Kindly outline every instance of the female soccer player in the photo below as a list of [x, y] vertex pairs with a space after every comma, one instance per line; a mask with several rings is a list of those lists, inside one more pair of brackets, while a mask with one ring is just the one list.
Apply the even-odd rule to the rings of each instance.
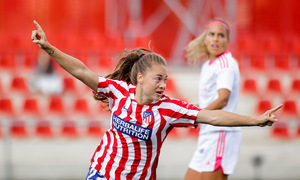
[[175, 127], [195, 127], [199, 123], [205, 123], [224, 126], [262, 126], [271, 125], [278, 120], [274, 114], [281, 106], [276, 107], [257, 117], [244, 116], [223, 111], [218, 111], [202, 110], [191, 104], [170, 98], [164, 94], [168, 75], [166, 62], [163, 57], [148, 50], [142, 49], [138, 49], [130, 51], [120, 60], [113, 73], [108, 75], [107, 78], [99, 76], [84, 65], [81, 61], [62, 52], [53, 46], [47, 41], [46, 36], [40, 25], [34, 20], [37, 30], [32, 31], [31, 40], [36, 44], [43, 49], [63, 68], [73, 76], [81, 81], [93, 90], [96, 99], [100, 99], [108, 102], [111, 113], [111, 125], [104, 135], [91, 160], [90, 168], [86, 180], [97, 179], [156, 179], [156, 170], [161, 147], [168, 133]]
[[[205, 60], [202, 66], [200, 77], [199, 90], [199, 106], [201, 109], [212, 110], [220, 109], [225, 111], [236, 112], [238, 103], [240, 74], [238, 65], [236, 61], [228, 50], [230, 29], [228, 25], [225, 21], [216, 19], [210, 22], [206, 27], [205, 31], [198, 37], [190, 42], [187, 47], [187, 58], [189, 62], [194, 63]], [[189, 168], [186, 174], [185, 180], [227, 180], [228, 175], [233, 173], [235, 167], [238, 159], [241, 143], [242, 135], [241, 137], [240, 127], [218, 127], [206, 124], [201, 124], [197, 148], [189, 165]]]

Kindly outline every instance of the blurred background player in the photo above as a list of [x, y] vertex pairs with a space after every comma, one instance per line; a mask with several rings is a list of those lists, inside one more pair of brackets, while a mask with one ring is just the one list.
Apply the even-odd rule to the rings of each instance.
[[[199, 90], [199, 106], [201, 109], [214, 110], [220, 109], [231, 112], [236, 112], [238, 104], [240, 75], [238, 64], [227, 49], [229, 44], [230, 28], [228, 24], [223, 20], [215, 19], [208, 24], [202, 34], [198, 37], [190, 42], [187, 47], [187, 58], [190, 63], [194, 64], [199, 62], [205, 60], [202, 66], [200, 77]], [[201, 124], [198, 140], [197, 148], [189, 165], [189, 168], [185, 177], [186, 180], [227, 180], [228, 175], [233, 173], [238, 159], [242, 137], [239, 127], [218, 127], [206, 124]]]
[[52, 61], [48, 54], [45, 51], [41, 50], [38, 52], [37, 63], [35, 68], [35, 72], [32, 76], [31, 79], [31, 88], [34, 93], [40, 93], [46, 95], [57, 94], [61, 94], [63, 91], [63, 81], [61, 76], [56, 72]]

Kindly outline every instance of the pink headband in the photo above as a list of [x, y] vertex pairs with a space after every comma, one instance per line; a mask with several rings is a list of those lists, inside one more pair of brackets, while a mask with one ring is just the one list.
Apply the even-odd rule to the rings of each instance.
[[207, 25], [206, 29], [211, 25], [215, 23], [219, 23], [219, 24], [223, 25], [223, 27], [227, 30], [228, 34], [230, 34], [230, 30], [228, 26], [223, 22], [219, 20], [215, 20], [211, 22]]

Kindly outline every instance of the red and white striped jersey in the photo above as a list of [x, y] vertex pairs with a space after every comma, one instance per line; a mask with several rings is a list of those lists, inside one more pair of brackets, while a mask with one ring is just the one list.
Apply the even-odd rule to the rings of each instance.
[[[226, 106], [222, 108], [222, 110], [236, 113], [238, 105], [238, 101], [240, 84], [240, 74], [238, 65], [235, 59], [234, 59], [229, 51], [226, 51], [220, 55], [212, 61], [207, 61], [202, 65], [199, 83], [199, 105], [201, 109], [205, 108], [215, 100], [218, 98], [218, 89], [228, 89], [231, 93], [228, 101]], [[240, 127], [228, 127], [214, 126], [207, 124], [201, 124], [200, 130], [201, 128], [200, 134], [204, 134], [210, 132], [221, 131], [240, 131]]]
[[163, 95], [159, 100], [147, 105], [140, 105], [135, 99], [134, 93], [136, 86], [127, 84], [125, 81], [109, 80], [99, 76], [99, 81], [98, 88], [96, 93], [106, 96], [109, 101], [109, 106], [111, 110], [111, 123], [110, 127], [106, 132], [100, 144], [97, 148], [91, 160], [91, 166], [97, 170], [108, 179], [156, 179], [156, 171], [161, 147], [168, 133], [175, 127], [194, 127], [198, 125], [194, 122], [200, 109], [193, 105], [180, 100], [173, 99]]

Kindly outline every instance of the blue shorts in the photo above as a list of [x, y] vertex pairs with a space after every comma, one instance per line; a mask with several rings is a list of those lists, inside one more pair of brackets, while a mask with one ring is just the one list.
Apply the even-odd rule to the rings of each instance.
[[91, 167], [90, 166], [89, 171], [87, 175], [86, 180], [107, 180], [104, 176], [100, 174], [100, 172], [95, 169]]

